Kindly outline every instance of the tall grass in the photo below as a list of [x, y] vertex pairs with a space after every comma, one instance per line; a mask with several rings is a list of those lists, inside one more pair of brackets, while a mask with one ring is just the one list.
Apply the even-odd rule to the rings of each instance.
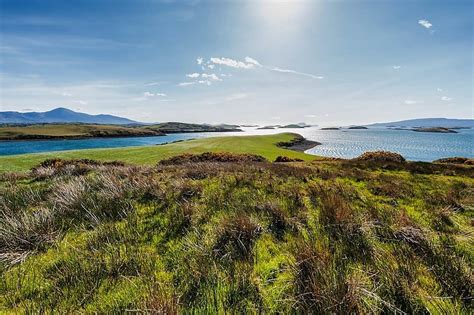
[[395, 164], [389, 169], [362, 161], [335, 161], [274, 163], [248, 160], [248, 156], [211, 155], [212, 160], [187, 156], [153, 167], [137, 167], [116, 163], [110, 165], [86, 160], [68, 162], [56, 161], [43, 164], [27, 174], [5, 174], [0, 180], [0, 312], [61, 312], [110, 313], [124, 312], [161, 313], [322, 313], [469, 313], [472, 309], [472, 228], [474, 173], [467, 165], [460, 175], [443, 174], [442, 165], [422, 167], [422, 175], [408, 162]]

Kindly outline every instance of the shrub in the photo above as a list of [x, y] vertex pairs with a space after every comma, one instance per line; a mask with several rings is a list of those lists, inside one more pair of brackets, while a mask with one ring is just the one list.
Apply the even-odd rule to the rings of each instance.
[[250, 154], [241, 154], [223, 153], [219, 153], [208, 152], [200, 154], [185, 154], [176, 156], [159, 162], [160, 165], [176, 165], [188, 163], [209, 162], [265, 162], [266, 160], [264, 157], [256, 155]]
[[451, 164], [459, 164], [470, 165], [474, 165], [474, 159], [470, 158], [458, 157], [453, 157], [449, 158], [445, 158], [439, 159], [434, 161], [434, 163]]
[[38, 209], [30, 214], [24, 213], [15, 213], [4, 210], [0, 210], [0, 261], [9, 264], [14, 264], [19, 263], [26, 259], [29, 255], [45, 248], [46, 244], [51, 244], [59, 234], [59, 230], [54, 223], [54, 215], [50, 209]]
[[258, 236], [262, 233], [262, 228], [249, 217], [245, 214], [241, 214], [230, 218], [225, 218], [220, 224], [218, 228], [218, 236], [213, 248], [214, 255], [220, 259], [224, 259], [230, 261], [237, 260], [250, 260], [253, 256], [252, 254], [254, 245]]
[[280, 162], [284, 163], [285, 162], [301, 162], [304, 160], [297, 158], [292, 158], [284, 156], [278, 156], [275, 160], [274, 162], [280, 163]]
[[399, 154], [387, 151], [375, 151], [371, 152], [366, 152], [353, 160], [360, 161], [381, 162], [395, 162], [400, 163], [405, 162], [405, 158]]

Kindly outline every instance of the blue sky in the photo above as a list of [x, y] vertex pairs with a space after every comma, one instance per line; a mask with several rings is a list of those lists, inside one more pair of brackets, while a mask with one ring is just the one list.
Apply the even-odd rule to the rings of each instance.
[[0, 110], [42, 111], [61, 106], [90, 113], [111, 113], [142, 121], [179, 121], [221, 123], [269, 123], [306, 122], [324, 125], [365, 123], [424, 117], [473, 118], [473, 1], [359, 1], [355, 0], [337, 1], [175, 1], [141, 0], [48, 1], [0, 0], [1, 6]]

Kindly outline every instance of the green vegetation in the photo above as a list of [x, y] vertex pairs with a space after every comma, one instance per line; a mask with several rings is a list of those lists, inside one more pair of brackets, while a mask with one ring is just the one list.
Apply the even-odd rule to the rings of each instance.
[[100, 137], [113, 137], [136, 136], [149, 136], [164, 135], [161, 132], [152, 130], [119, 126], [113, 125], [76, 124], [34, 124], [36, 125], [16, 126], [4, 126], [0, 127], [0, 140], [12, 140], [35, 139], [60, 139], [77, 138]]
[[[474, 165], [407, 162], [398, 155], [385, 152], [366, 154], [355, 160], [320, 159], [309, 161], [310, 156], [278, 147], [276, 143], [296, 141], [294, 133], [268, 136], [210, 138], [153, 147], [112, 150], [89, 150], [25, 156], [27, 162], [15, 162], [14, 168], [24, 170], [29, 165], [38, 164], [28, 172], [0, 172], [0, 313], [121, 313], [125, 312], [164, 313], [405, 313], [468, 314], [472, 311], [474, 244]], [[133, 165], [110, 160], [114, 158], [143, 164]], [[43, 159], [57, 156], [82, 160]], [[6, 157], [0, 160], [3, 170]], [[217, 153], [227, 151], [246, 154]], [[87, 160], [98, 157], [101, 161]]]
[[209, 313], [238, 312], [297, 313], [469, 313], [471, 305], [473, 250], [474, 170], [471, 166], [400, 162], [352, 161], [322, 160], [310, 162], [270, 163], [252, 155], [206, 154], [198, 156], [177, 157], [156, 166], [127, 166], [117, 162], [111, 163], [57, 160], [46, 162], [27, 173], [4, 173], [0, 179], [0, 312], [11, 313], [46, 312], [88, 312], [109, 313], [131, 311], [166, 313], [186, 312]]
[[193, 124], [174, 122], [167, 122], [154, 125], [128, 127], [115, 125], [89, 124], [74, 123], [56, 124], [9, 125], [0, 126], [0, 140], [62, 139], [84, 138], [95, 137], [115, 137], [138, 136], [155, 136], [162, 135], [166, 133], [212, 132], [219, 132], [242, 131], [235, 125], [219, 125]]
[[46, 159], [54, 158], [75, 159], [85, 158], [103, 161], [120, 160], [128, 163], [153, 165], [160, 160], [184, 153], [193, 153], [216, 152], [222, 151], [234, 153], [248, 153], [261, 155], [269, 160], [273, 161], [277, 156], [282, 155], [294, 158], [298, 158], [309, 161], [315, 159], [315, 157], [301, 152], [292, 151], [282, 148], [276, 146], [277, 143], [290, 141], [295, 138], [295, 134], [285, 133], [276, 135], [264, 136], [217, 137], [193, 140], [162, 145], [105, 149], [80, 150], [8, 156], [0, 157], [0, 171], [19, 171], [26, 170]]
[[186, 123], [176, 122], [167, 122], [153, 125], [147, 125], [140, 128], [151, 130], [157, 130], [166, 133], [179, 133], [202, 132], [220, 132], [243, 131], [236, 125], [229, 125], [223, 124], [219, 125], [197, 124]]

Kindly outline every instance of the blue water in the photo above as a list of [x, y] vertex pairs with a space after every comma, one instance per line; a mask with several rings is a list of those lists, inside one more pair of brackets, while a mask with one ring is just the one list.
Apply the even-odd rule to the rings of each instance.
[[364, 130], [319, 130], [319, 128], [291, 129], [259, 130], [252, 128], [244, 128], [245, 132], [219, 133], [200, 133], [174, 134], [156, 137], [104, 138], [73, 140], [9, 141], [0, 141], [0, 155], [7, 155], [68, 150], [154, 145], [187, 139], [228, 135], [238, 136], [260, 134], [272, 134], [282, 132], [293, 132], [301, 134], [308, 139], [323, 143], [321, 145], [307, 151], [310, 154], [334, 157], [353, 158], [367, 151], [383, 150], [401, 153], [407, 160], [424, 161], [430, 161], [441, 158], [458, 156], [474, 158], [474, 130], [458, 130], [458, 134], [430, 133], [424, 133], [402, 130], [372, 129]]

